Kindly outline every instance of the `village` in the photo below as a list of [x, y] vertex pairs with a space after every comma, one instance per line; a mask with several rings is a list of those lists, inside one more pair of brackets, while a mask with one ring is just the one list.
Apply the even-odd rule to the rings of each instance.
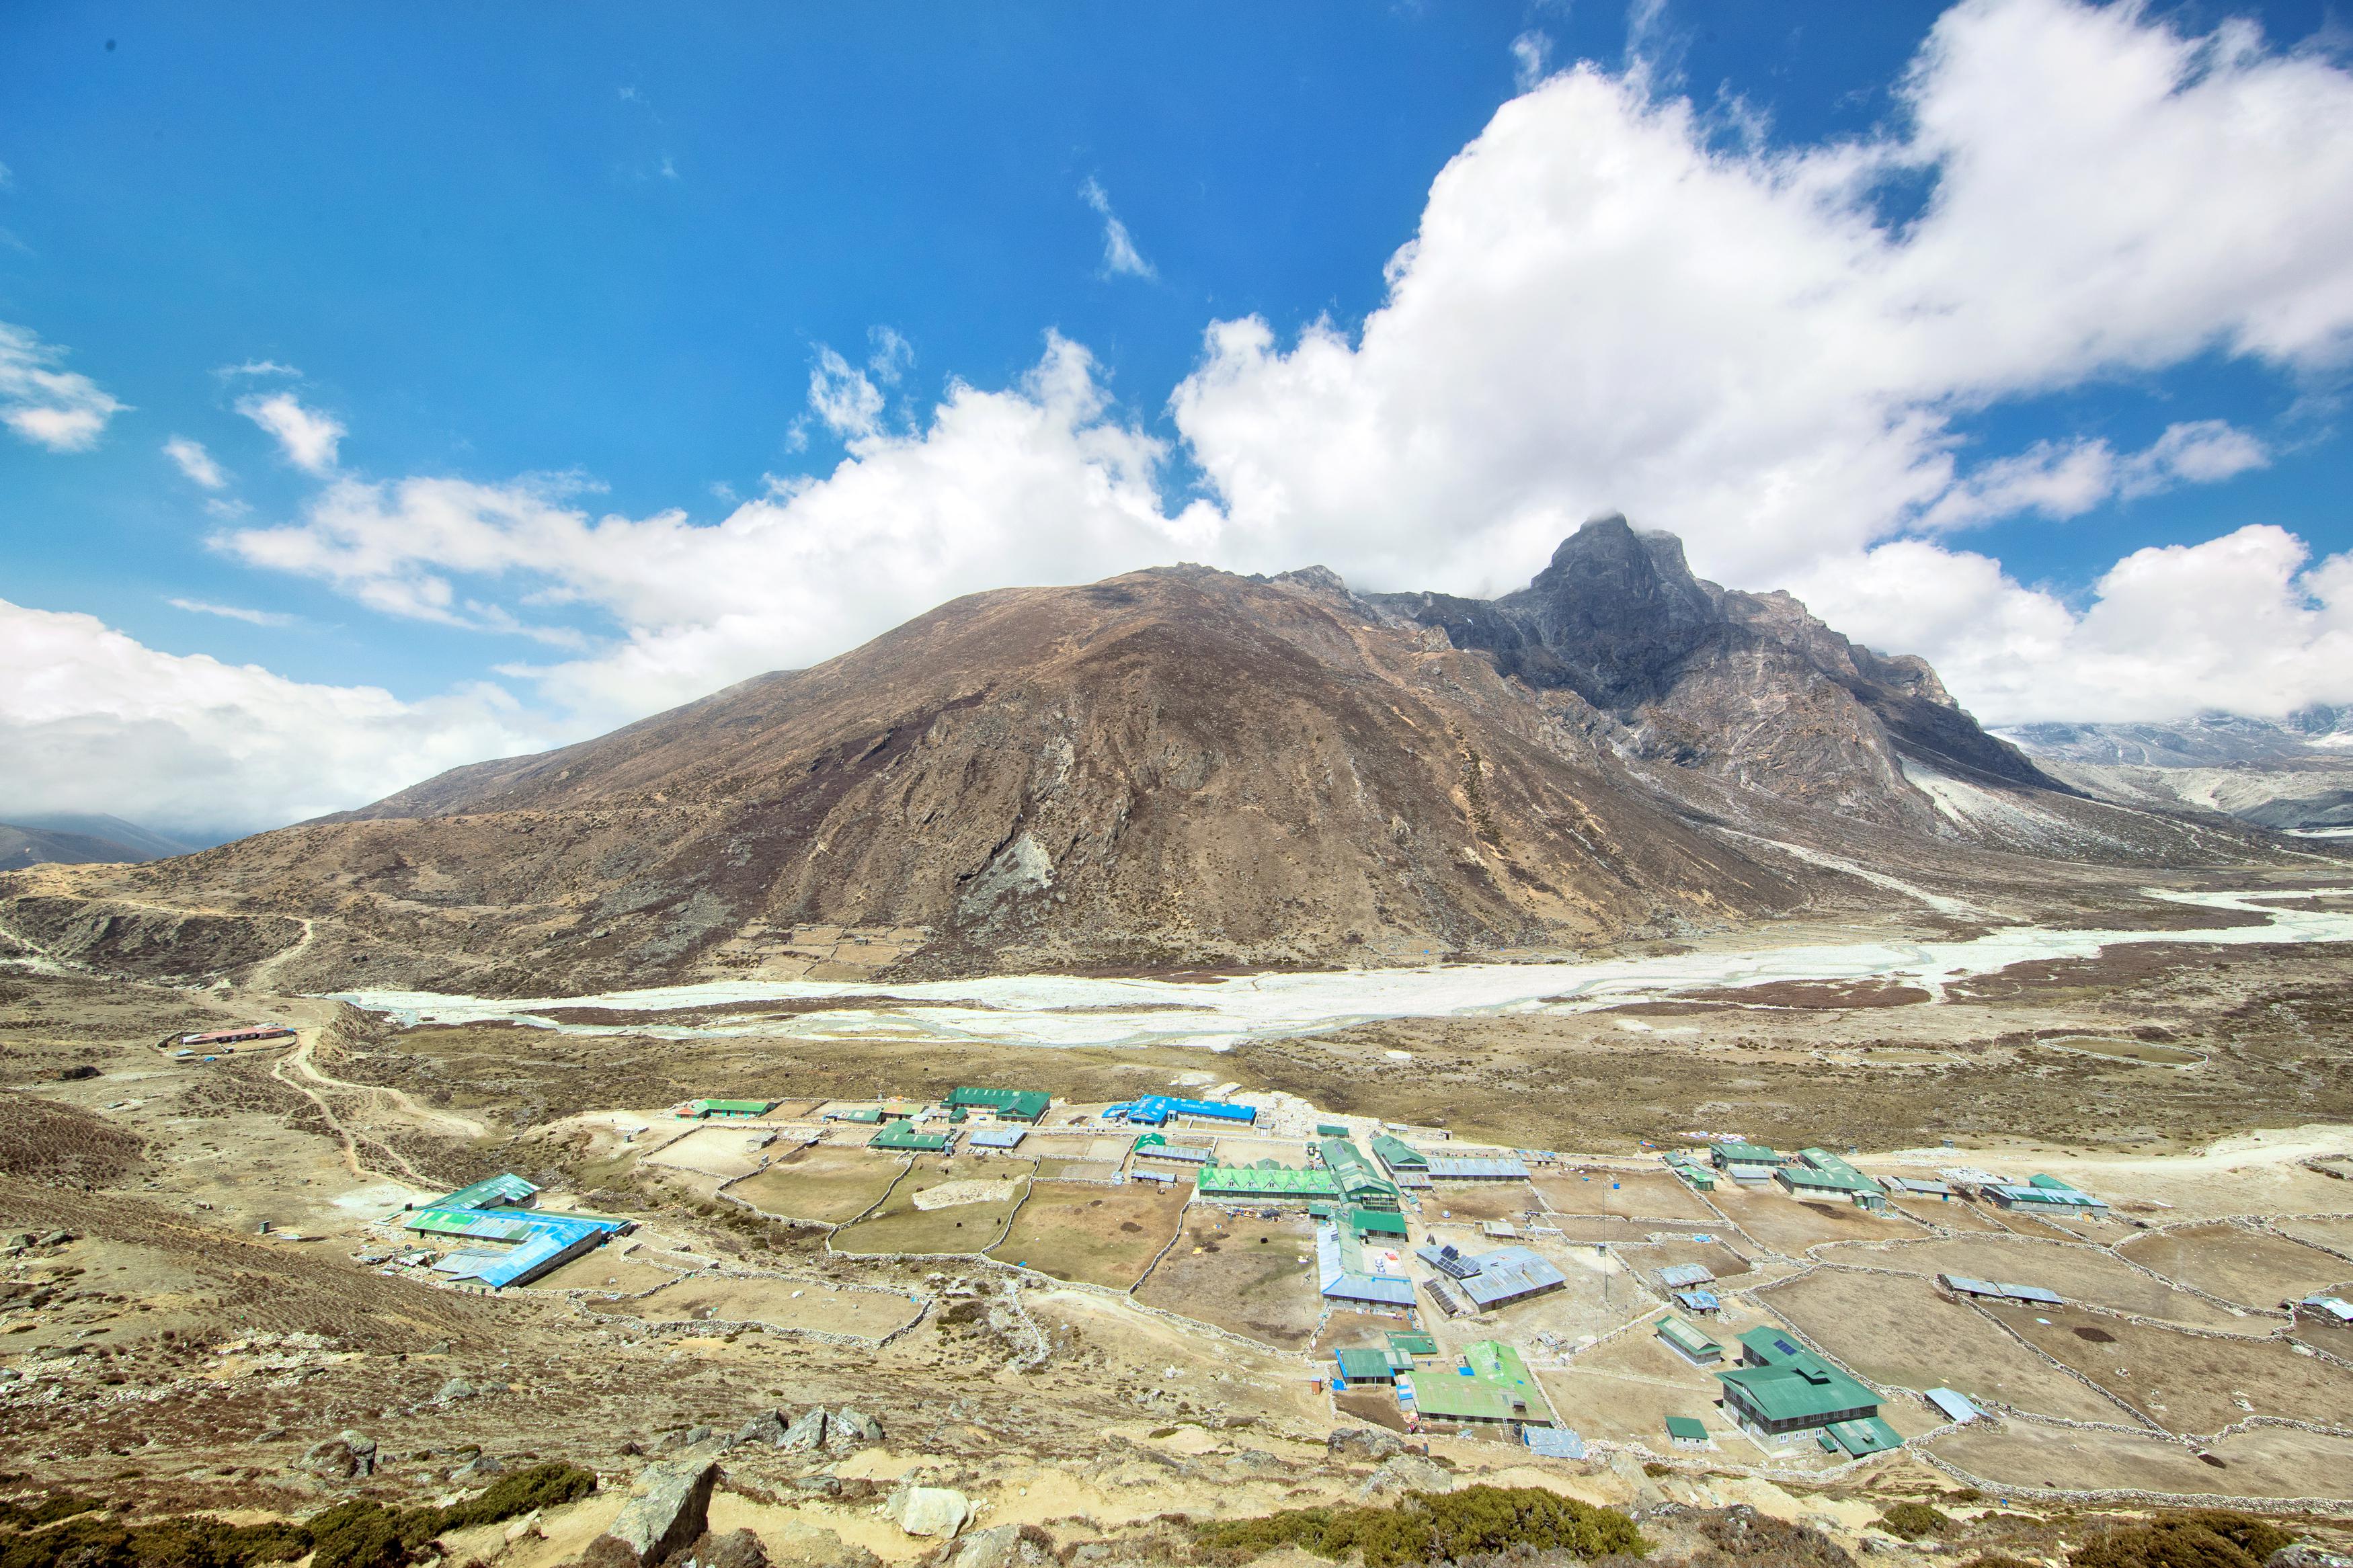
[[[2045, 1171], [1989, 1171], [1954, 1152], [1940, 1165], [1770, 1149], [1729, 1133], [1700, 1133], [1641, 1162], [1462, 1144], [1442, 1129], [1331, 1114], [1291, 1095], [1195, 1082], [1115, 1104], [1070, 1104], [1036, 1089], [965, 1086], [932, 1100], [709, 1099], [578, 1117], [610, 1167], [701, 1205], [820, 1230], [830, 1257], [919, 1263], [972, 1277], [1044, 1278], [1197, 1331], [1279, 1352], [1335, 1421], [1494, 1442], [1567, 1461], [1614, 1451], [1825, 1474], [1907, 1447], [1959, 1479], [2013, 1468], [2019, 1447], [2067, 1443], [2089, 1422], [2145, 1434], [2138, 1461], [2219, 1467], [2217, 1431], [2266, 1426], [2336, 1429], [2353, 1352], [2353, 1220], [2196, 1223], [2179, 1191], [2097, 1194]], [[702, 1335], [748, 1331], [888, 1342], [941, 1305], [923, 1293], [837, 1282], [790, 1289], [509, 1173], [414, 1203], [377, 1222], [361, 1262], [452, 1290], [562, 1292], [595, 1321]], [[2324, 1165], [2296, 1175], [2331, 1189], [2339, 1173]]]

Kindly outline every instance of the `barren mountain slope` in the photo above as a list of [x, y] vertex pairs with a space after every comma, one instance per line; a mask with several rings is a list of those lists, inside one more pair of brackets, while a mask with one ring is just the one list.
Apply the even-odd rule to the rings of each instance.
[[527, 995], [722, 977], [836, 978], [998, 971], [1417, 961], [1457, 949], [1561, 948], [1726, 924], [1791, 910], [1984, 910], [1989, 888], [2016, 919], [2066, 906], [2093, 868], [2214, 865], [2276, 852], [2237, 826], [2097, 803], [2054, 785], [1955, 706], [1925, 664], [1856, 649], [1786, 595], [1736, 595], [1692, 578], [1675, 541], [1605, 519], [1583, 528], [1528, 589], [1494, 602], [1353, 594], [1321, 569], [1265, 580], [1178, 566], [1072, 588], [1010, 590], [960, 599], [816, 668], [765, 676], [575, 747], [455, 770], [361, 810], [146, 867], [39, 868], [0, 878], [0, 945], [111, 972], [325, 990], [364, 985]]
[[[348, 817], [298, 826], [176, 861], [21, 888], [7, 924], [55, 952], [153, 971], [134, 903], [311, 921], [311, 935], [269, 976], [278, 985], [387, 984], [536, 991], [757, 969], [804, 925], [890, 932], [929, 968], [1270, 963], [1409, 955], [1467, 945], [1581, 942], [1691, 918], [1713, 923], [1790, 907], [1797, 883], [1683, 820], [1586, 737], [1580, 705], [1538, 704], [1419, 627], [1369, 618], [1326, 574], [1261, 582], [1176, 567], [1080, 588], [1006, 591], [957, 601], [816, 669], [768, 676], [578, 747], [451, 773]], [[282, 918], [242, 952], [207, 951], [202, 970], [258, 961], [287, 942]]]

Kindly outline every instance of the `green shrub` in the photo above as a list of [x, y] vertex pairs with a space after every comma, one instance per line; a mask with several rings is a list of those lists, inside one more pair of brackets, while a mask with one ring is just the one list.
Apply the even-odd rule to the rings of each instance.
[[1566, 1552], [1586, 1559], [1619, 1554], [1640, 1556], [1651, 1548], [1627, 1516], [1615, 1510], [1593, 1507], [1539, 1489], [1477, 1485], [1450, 1493], [1413, 1493], [1393, 1507], [1310, 1508], [1197, 1526], [1196, 1539], [1205, 1546], [1254, 1555], [1288, 1545], [1335, 1561], [1361, 1550], [1366, 1568], [1383, 1568], [1519, 1548]]
[[7, 1568], [54, 1568], [64, 1563], [78, 1568], [247, 1568], [250, 1565], [295, 1560], [310, 1549], [310, 1534], [302, 1526], [281, 1523], [234, 1526], [206, 1515], [178, 1516], [135, 1527], [85, 1514], [47, 1529], [10, 1538], [0, 1545], [0, 1564]]
[[1904, 1501], [1888, 1507], [1877, 1523], [1891, 1533], [1911, 1542], [1928, 1536], [1942, 1536], [1955, 1529], [1954, 1521], [1940, 1510], [1924, 1501]]
[[100, 1500], [68, 1492], [52, 1492], [30, 1503], [0, 1500], [0, 1525], [18, 1530], [36, 1529], [78, 1514], [97, 1510], [104, 1506]]
[[434, 1534], [505, 1521], [538, 1509], [552, 1509], [567, 1504], [596, 1490], [597, 1483], [594, 1471], [556, 1460], [503, 1476], [477, 1496], [440, 1510]]
[[2292, 1542], [2292, 1534], [2260, 1518], [2226, 1510], [2194, 1510], [2160, 1516], [2143, 1523], [2126, 1526], [2105, 1532], [2070, 1554], [2072, 1568], [2258, 1568], [2272, 1552]]
[[591, 1471], [558, 1460], [504, 1476], [476, 1497], [442, 1508], [392, 1510], [374, 1501], [347, 1502], [313, 1518], [309, 1527], [317, 1550], [312, 1568], [405, 1568], [437, 1536], [448, 1531], [500, 1522], [540, 1508], [559, 1507], [596, 1489], [596, 1479]]

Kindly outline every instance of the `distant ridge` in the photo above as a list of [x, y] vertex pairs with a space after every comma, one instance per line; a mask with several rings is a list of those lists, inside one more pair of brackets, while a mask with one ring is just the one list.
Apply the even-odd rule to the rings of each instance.
[[2063, 910], [2087, 868], [2221, 864], [2275, 853], [2260, 836], [2088, 801], [1974, 722], [1922, 660], [1856, 647], [1785, 594], [1737, 594], [1694, 578], [1676, 541], [1609, 516], [1580, 528], [1527, 588], [1492, 602], [1434, 595], [1358, 595], [1324, 568], [1252, 578], [1191, 565], [1141, 571], [1083, 586], [1008, 589], [956, 599], [814, 668], [768, 674], [571, 748], [453, 769], [363, 808], [170, 861], [0, 875], [0, 931], [94, 968], [170, 977], [250, 976], [308, 990], [393, 987], [501, 995], [575, 993], [710, 978], [903, 978], [980, 972], [1419, 963], [1452, 954], [1555, 952], [1633, 940], [1671, 940], [1811, 910], [1951, 917], [2046, 886]]

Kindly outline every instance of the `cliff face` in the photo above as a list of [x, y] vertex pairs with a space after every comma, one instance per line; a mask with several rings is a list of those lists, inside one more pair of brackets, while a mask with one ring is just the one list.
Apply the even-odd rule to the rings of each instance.
[[1794, 910], [1824, 889], [1822, 868], [1870, 861], [1967, 879], [1989, 848], [2143, 861], [2180, 848], [2160, 826], [2063, 795], [1953, 705], [1926, 665], [1855, 648], [1785, 595], [1732, 594], [1692, 577], [1675, 541], [1608, 520], [1582, 529], [1528, 588], [1492, 603], [1424, 595], [1359, 597], [1321, 569], [1257, 580], [1190, 566], [1147, 571], [1082, 587], [1009, 590], [956, 600], [823, 666], [767, 675], [575, 747], [454, 770], [360, 810], [164, 862], [0, 874], [0, 942], [121, 973], [243, 979], [310, 991], [363, 986], [533, 994], [724, 977], [852, 977], [984, 971], [1417, 962], [1458, 950], [1551, 949], [1733, 924]]
[[1631, 752], [1858, 819], [1926, 831], [1937, 822], [1933, 802], [1905, 781], [1903, 760], [2027, 788], [2060, 789], [2013, 747], [1988, 734], [1956, 705], [1925, 661], [1861, 649], [1815, 618], [1789, 595], [1731, 592], [1693, 575], [1673, 535], [1639, 531], [1617, 516], [1591, 521], [1561, 545], [1530, 586], [1491, 602], [1426, 594], [1371, 595], [1382, 608], [1444, 632], [1454, 646], [1487, 654], [1500, 672], [1537, 688], [1565, 688], [1620, 723]]

